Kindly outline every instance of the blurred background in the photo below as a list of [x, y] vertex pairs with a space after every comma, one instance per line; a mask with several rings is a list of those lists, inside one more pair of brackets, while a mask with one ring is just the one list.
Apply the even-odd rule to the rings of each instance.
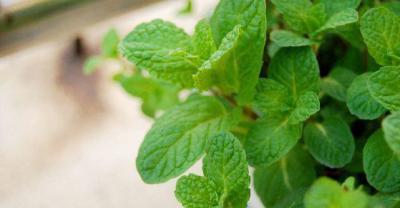
[[[0, 0], [0, 208], [45, 208], [49, 207], [66, 208], [155, 207], [180, 207], [174, 196], [175, 180], [159, 185], [147, 185], [142, 182], [136, 170], [134, 162], [140, 144], [152, 121], [141, 113], [139, 100], [131, 97], [112, 81], [113, 74], [119, 67], [108, 63], [89, 77], [82, 74], [84, 59], [99, 52], [100, 42], [103, 36], [109, 28], [115, 28], [121, 35], [125, 35], [139, 23], [157, 18], [161, 18], [172, 21], [190, 33], [198, 20], [211, 14], [218, 0], [193, 0], [194, 5], [192, 13], [183, 15], [178, 13], [188, 4], [185, 0]], [[261, 207], [254, 196], [250, 203], [249, 207]], [[199, 163], [190, 172], [201, 173]]]

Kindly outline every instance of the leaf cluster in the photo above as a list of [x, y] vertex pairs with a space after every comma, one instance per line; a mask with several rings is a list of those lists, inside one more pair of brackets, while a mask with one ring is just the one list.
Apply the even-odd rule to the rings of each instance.
[[[121, 40], [114, 37], [114, 31], [107, 34], [103, 43], [102, 57], [111, 57], [122, 63], [122, 71], [114, 77], [129, 94], [143, 99], [142, 111], [156, 120], [145, 137], [136, 160], [136, 167], [143, 181], [150, 184], [162, 183], [178, 177], [175, 194], [179, 202], [186, 208], [246, 208], [250, 195], [250, 167], [254, 168], [252, 179], [257, 194], [266, 207], [347, 208], [394, 208], [400, 205], [400, 1], [350, 0], [220, 0], [211, 17], [199, 20], [192, 35], [170, 22], [158, 19], [138, 25]], [[192, 174], [180, 176], [203, 157], [203, 176]]]

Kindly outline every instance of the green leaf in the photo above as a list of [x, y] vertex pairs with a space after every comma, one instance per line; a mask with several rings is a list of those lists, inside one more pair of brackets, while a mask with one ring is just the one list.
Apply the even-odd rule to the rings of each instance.
[[272, 31], [270, 37], [271, 41], [272, 41], [281, 47], [292, 47], [309, 46], [315, 44], [314, 42], [298, 34], [294, 33], [290, 31], [282, 30], [274, 30], [276, 31]]
[[[334, 33], [338, 35], [349, 43], [354, 47], [358, 49], [358, 51], [362, 50], [362, 52], [365, 48], [366, 47], [362, 36], [360, 31], [358, 22], [356, 23], [348, 24], [335, 29], [336, 30], [332, 31]], [[359, 70], [362, 69], [359, 65], [355, 65], [352, 67], [357, 67]]]
[[118, 74], [114, 79], [119, 82], [123, 89], [129, 94], [135, 97], [139, 97], [143, 100], [142, 109], [145, 114], [153, 118], [158, 110], [166, 110], [174, 106], [179, 103], [178, 95], [180, 88], [170, 83], [160, 80], [152, 78], [147, 78], [137, 74], [129, 76], [128, 75]]
[[321, 80], [321, 91], [322, 91], [333, 98], [337, 99], [336, 100], [345, 102], [347, 98], [347, 92], [346, 92], [356, 75], [355, 73], [345, 68], [339, 67], [337, 67], [332, 70], [328, 76], [322, 79]]
[[275, 55], [282, 47], [275, 43], [276, 42], [271, 42], [268, 46], [267, 44], [267, 48], [268, 56], [271, 58], [273, 58]]
[[137, 168], [143, 180], [147, 183], [159, 183], [164, 182], [181, 174], [196, 162], [203, 154], [206, 146], [210, 137], [219, 132], [230, 128], [235, 122], [223, 104], [215, 98], [195, 95], [191, 97], [185, 102], [171, 109], [157, 119], [150, 130], [146, 135], [144, 140], [140, 148], [136, 163]]
[[342, 188], [346, 190], [350, 190], [350, 191], [354, 190], [355, 184], [356, 182], [354, 177], [348, 177], [342, 184]]
[[277, 10], [283, 14], [285, 20], [289, 27], [298, 32], [303, 33], [301, 34], [308, 33], [312, 33], [323, 25], [326, 20], [327, 16], [325, 12], [324, 6], [322, 4], [312, 5], [311, 1], [307, 0], [272, 0], [272, 3], [276, 6]]
[[291, 99], [293, 98], [287, 96], [289, 91], [285, 86], [271, 79], [260, 79], [257, 87], [257, 91], [254, 104], [256, 109], [268, 116], [281, 115], [287, 115], [289, 120], [289, 124], [297, 124], [306, 120], [315, 113], [319, 111], [320, 107], [319, 98], [315, 93], [310, 91], [303, 94], [297, 100]]
[[204, 177], [192, 175], [181, 177], [178, 181], [175, 193], [179, 201], [183, 204], [185, 208], [209, 207], [230, 208], [242, 208], [246, 207], [250, 196], [250, 178], [246, 156], [241, 144], [237, 138], [230, 133], [226, 132], [222, 132], [211, 139], [207, 154], [203, 161], [203, 169]]
[[272, 60], [269, 69], [269, 77], [282, 84], [286, 86], [289, 90], [292, 97], [296, 100], [303, 94], [308, 91], [312, 91], [319, 94], [319, 69], [317, 61], [315, 55], [309, 47], [299, 47], [297, 48], [284, 48], [278, 51]]
[[138, 26], [124, 38], [120, 45], [120, 48], [122, 55], [132, 62], [139, 68], [148, 70], [153, 75], [158, 78], [163, 79], [180, 84], [185, 87], [191, 87], [193, 84], [192, 75], [196, 72], [202, 61], [198, 56], [189, 53], [188, 50], [191, 39], [183, 30], [178, 28], [172, 23], [157, 19], [151, 22], [142, 24]]
[[85, 59], [84, 68], [83, 66], [84, 70], [83, 71], [85, 75], [89, 75], [95, 72], [102, 63], [104, 63], [105, 60], [104, 57], [100, 56], [92, 56], [94, 57], [89, 57], [86, 61]]
[[159, 110], [156, 105], [158, 104], [154, 102], [149, 101], [151, 102], [149, 102], [143, 101], [142, 106], [141, 104], [141, 109], [144, 114], [149, 117], [154, 118], [156, 117], [157, 113], [158, 109]]
[[357, 119], [349, 113], [348, 108], [346, 105], [346, 104], [339, 102], [335, 101], [331, 101], [326, 105], [323, 106], [320, 112], [320, 114], [323, 118], [338, 117], [342, 118], [344, 120], [349, 124], [355, 121]]
[[292, 108], [293, 105], [291, 100], [288, 96], [289, 90], [283, 85], [274, 80], [270, 79], [266, 79], [260, 78], [257, 87], [257, 91], [254, 102], [255, 108], [264, 114], [269, 115], [273, 115], [285, 113], [289, 112]]
[[383, 6], [389, 9], [398, 15], [400, 15], [400, 2], [392, 1], [394, 2], [383, 2]]
[[320, 1], [325, 7], [325, 11], [329, 14], [327, 15], [331, 16], [342, 11], [346, 9], [357, 9], [361, 2], [361, 0], [320, 0]]
[[400, 207], [400, 192], [397, 192], [393, 193], [388, 193], [390, 194], [383, 193], [379, 193], [373, 196], [371, 202], [372, 200], [372, 206], [370, 207], [379, 208], [396, 208]]
[[243, 34], [240, 38], [235, 50], [236, 57], [235, 62], [238, 68], [239, 86], [238, 94], [236, 98], [240, 105], [250, 102], [253, 98], [257, 82], [262, 65], [263, 56], [266, 37], [266, 29], [267, 25], [266, 20], [266, 6], [264, 0], [221, 0], [211, 18], [211, 26], [216, 44], [220, 45], [224, 37], [238, 25], [241, 25], [241, 27]]
[[369, 76], [368, 82], [368, 88], [373, 98], [377, 101], [383, 106], [387, 109], [391, 111], [395, 111], [400, 110], [400, 71], [400, 67], [382, 67], [381, 69], [374, 73]]
[[368, 120], [372, 120], [378, 118], [386, 112], [386, 109], [373, 98], [370, 93], [368, 89], [368, 79], [371, 73], [365, 73], [358, 76], [352, 83], [347, 92], [347, 105], [351, 113], [361, 119]]
[[248, 161], [250, 165], [254, 166], [261, 165], [268, 165], [279, 160], [285, 155], [294, 147], [301, 136], [302, 124], [290, 125], [288, 118], [281, 117], [277, 116], [267, 116], [258, 120], [254, 126], [250, 130], [248, 134], [245, 147]]
[[210, 87], [215, 85], [221, 88], [225, 93], [230, 92], [238, 92], [240, 84], [239, 81], [239, 70], [237, 63], [237, 48], [239, 43], [239, 39], [242, 33], [240, 27], [241, 26], [236, 26], [223, 40], [218, 50], [206, 61], [202, 65], [196, 75], [192, 76], [195, 82], [196, 87], [202, 90], [206, 90]]
[[223, 197], [223, 207], [236, 208], [245, 208], [250, 196], [250, 178], [244, 149], [238, 139], [230, 133], [222, 133], [212, 139], [210, 143], [210, 147], [207, 152], [207, 154], [203, 161], [203, 171], [205, 176], [216, 184]]
[[291, 193], [301, 188], [308, 188], [316, 178], [316, 173], [314, 169], [314, 163], [309, 155], [301, 147], [297, 146], [290, 151], [288, 155], [285, 156], [280, 160], [268, 166], [263, 166], [257, 167], [254, 173], [254, 184], [256, 192], [266, 207], [272, 207], [278, 203]]
[[117, 31], [114, 29], [110, 29], [106, 34], [103, 39], [101, 44], [102, 56], [110, 58], [117, 58], [118, 56], [118, 45], [120, 40]]
[[386, 66], [400, 65], [400, 17], [395, 14], [386, 8], [382, 7], [374, 8], [367, 11], [361, 19], [361, 26], [360, 28], [365, 42], [368, 48], [369, 53], [374, 57], [378, 64]]
[[320, 28], [314, 33], [316, 34], [320, 33], [337, 28], [348, 24], [353, 23], [358, 21], [358, 14], [356, 10], [352, 9], [344, 9], [344, 10], [337, 13], [330, 17], [321, 28]]
[[182, 8], [178, 13], [182, 15], [184, 15], [192, 13], [193, 9], [193, 4], [192, 0], [186, 0], [186, 4], [185, 7]]
[[276, 204], [272, 207], [275, 208], [304, 208], [304, 204], [303, 201], [306, 190], [306, 188], [301, 188], [293, 191], [288, 194]]
[[296, 103], [294, 110], [291, 113], [289, 117], [289, 123], [294, 124], [300, 123], [309, 119], [309, 118], [320, 110], [320, 104], [318, 95], [313, 92], [309, 91], [300, 96]]
[[359, 189], [353, 190], [353, 187], [350, 191], [345, 187], [340, 186], [340, 184], [333, 180], [325, 177], [323, 177], [314, 182], [314, 183], [306, 194], [305, 197], [305, 207], [308, 208], [367, 208], [369, 200], [368, 195], [367, 195]]
[[394, 153], [400, 157], [400, 112], [398, 112], [391, 115], [390, 115], [383, 120], [382, 125], [385, 137], [386, 142], [387, 142], [389, 147], [393, 150]]
[[363, 154], [363, 162], [364, 168], [368, 181], [373, 187], [382, 192], [393, 192], [400, 191], [400, 160], [389, 147], [384, 138], [383, 131], [379, 130], [372, 135], [368, 140], [364, 147]]
[[217, 50], [213, 37], [210, 24], [208, 20], [207, 19], [203, 19], [198, 22], [195, 28], [195, 30], [192, 39], [192, 49], [194, 53], [195, 54], [199, 55], [202, 59], [206, 60]]
[[314, 158], [322, 164], [329, 167], [333, 168], [337, 168], [342, 167], [351, 161], [355, 149], [355, 145], [353, 136], [349, 127], [345, 121], [340, 118], [336, 117], [327, 118], [321, 123], [311, 123], [307, 124], [304, 130], [304, 139], [309, 151]]
[[216, 185], [207, 178], [191, 174], [190, 175], [181, 177], [177, 182], [175, 193], [175, 195], [179, 202], [186, 208], [218, 208], [219, 200], [219, 196]]

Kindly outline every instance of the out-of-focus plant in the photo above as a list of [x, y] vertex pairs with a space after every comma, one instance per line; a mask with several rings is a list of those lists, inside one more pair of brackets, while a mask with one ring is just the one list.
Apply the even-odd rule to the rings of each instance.
[[[175, 195], [185, 208], [245, 208], [250, 196], [250, 177], [248, 165], [254, 167], [253, 181], [256, 192], [266, 207], [346, 208], [399, 207], [400, 181], [400, 22], [398, 1], [353, 0], [221, 0], [210, 18], [201, 20], [195, 27], [194, 34], [190, 35], [172, 23], [159, 19], [138, 25], [120, 43], [115, 31], [109, 32], [104, 39], [102, 56], [94, 57], [94, 61], [117, 57], [122, 62], [127, 60], [135, 65], [124, 70], [114, 77], [129, 94], [143, 99], [142, 111], [155, 118], [155, 123], [145, 137], [136, 160], [136, 166], [144, 182], [151, 184], [163, 183], [181, 175], [203, 157], [203, 176], [192, 174], [180, 177], [177, 182]], [[91, 72], [96, 62], [89, 59], [85, 72]], [[182, 101], [178, 98], [182, 91], [187, 91]]]
[[100, 65], [109, 60], [119, 59], [118, 50], [118, 45], [120, 41], [120, 37], [115, 29], [110, 29], [105, 35], [103, 38], [101, 45], [101, 54], [99, 55], [93, 56], [87, 59], [84, 65], [84, 73], [88, 75], [92, 74], [94, 71], [98, 69]]
[[186, 4], [184, 8], [182, 8], [179, 12], [179, 14], [183, 14], [183, 15], [192, 13], [193, 9], [193, 0], [186, 0]]
[[103, 38], [101, 46], [101, 54], [93, 56], [87, 59], [84, 65], [84, 73], [88, 75], [93, 73], [102, 66], [101, 65], [107, 62], [117, 62], [121, 68], [120, 72], [114, 75], [114, 80], [119, 83], [124, 90], [130, 95], [136, 97], [141, 98], [142, 102], [141, 108], [143, 113], [148, 116], [154, 118], [157, 114], [157, 113], [168, 109], [179, 103], [178, 93], [181, 89], [181, 87], [163, 80], [146, 75], [145, 71], [140, 70], [140, 68], [135, 67], [128, 63], [119, 55], [118, 48], [121, 39], [120, 37], [115, 29], [110, 29]]

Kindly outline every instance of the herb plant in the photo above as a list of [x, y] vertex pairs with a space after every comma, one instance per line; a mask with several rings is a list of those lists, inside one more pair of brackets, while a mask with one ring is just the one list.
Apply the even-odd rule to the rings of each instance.
[[[169, 22], [158, 19], [141, 24], [121, 40], [113, 29], [107, 34], [102, 45], [102, 55], [90, 59], [85, 68], [85, 72], [91, 73], [101, 61], [112, 59], [118, 61], [124, 69], [114, 77], [128, 93], [143, 100], [142, 111], [156, 120], [145, 137], [136, 160], [137, 169], [144, 182], [151, 184], [162, 183], [178, 177], [175, 195], [184, 208], [246, 208], [250, 195], [251, 180], [258, 196], [266, 207], [347, 208], [400, 207], [400, 1], [352, 0], [220, 0], [212, 16], [199, 21], [191, 35]], [[187, 170], [203, 157], [203, 175], [185, 174]]]

